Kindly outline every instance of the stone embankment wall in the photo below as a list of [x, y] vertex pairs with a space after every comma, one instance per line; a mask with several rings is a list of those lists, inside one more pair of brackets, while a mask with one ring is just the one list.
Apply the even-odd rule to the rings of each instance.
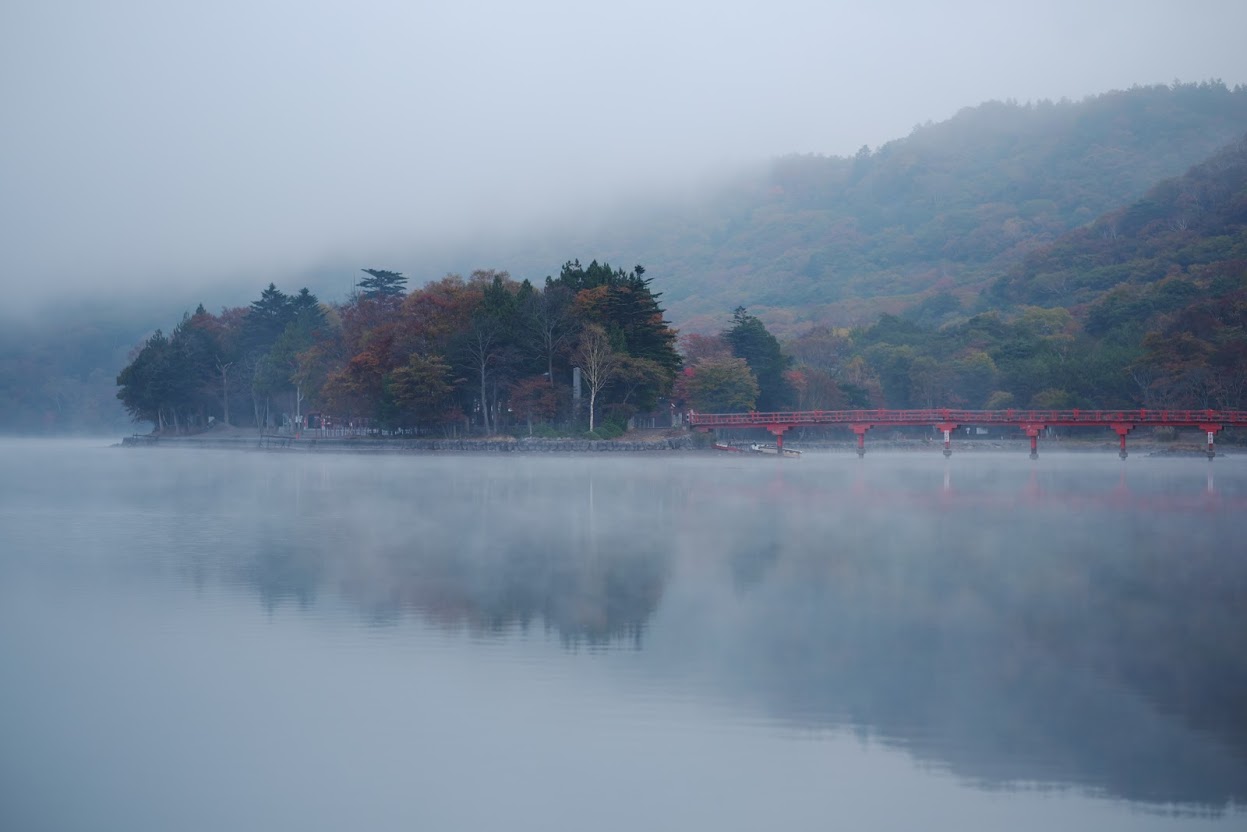
[[122, 445], [126, 447], [222, 448], [303, 451], [399, 452], [403, 451], [515, 453], [605, 452], [624, 453], [681, 451], [694, 449], [693, 442], [689, 435], [644, 441], [526, 438], [464, 439], [297, 439], [287, 436], [215, 437], [208, 435], [185, 437], [159, 437], [141, 435], [122, 439]]

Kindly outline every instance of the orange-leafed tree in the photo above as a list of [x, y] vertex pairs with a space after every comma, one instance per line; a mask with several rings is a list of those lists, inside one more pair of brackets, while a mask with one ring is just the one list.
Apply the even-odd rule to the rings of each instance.
[[369, 349], [356, 355], [342, 368], [329, 374], [322, 391], [325, 404], [336, 412], [349, 416], [375, 416], [385, 391], [384, 383], [389, 367], [381, 351]]
[[452, 340], [470, 327], [473, 314], [483, 299], [482, 287], [476, 283], [469, 285], [458, 275], [451, 274], [411, 292], [404, 300], [399, 314], [396, 345], [400, 352], [448, 354]]

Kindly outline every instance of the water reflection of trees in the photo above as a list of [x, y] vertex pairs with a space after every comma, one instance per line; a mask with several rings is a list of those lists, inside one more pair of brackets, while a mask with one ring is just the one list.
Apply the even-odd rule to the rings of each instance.
[[820, 513], [777, 499], [765, 541], [741, 512], [710, 507], [744, 613], [734, 615], [732, 632], [714, 634], [734, 647], [718, 669], [720, 683], [761, 701], [778, 716], [810, 727], [847, 725], [983, 784], [1073, 784], [1135, 801], [1218, 807], [1247, 798], [1247, 663], [1241, 659], [1247, 636], [1247, 565], [1237, 553], [1241, 523], [1231, 515], [1162, 517], [1144, 510], [1073, 515], [1062, 508], [1018, 510], [989, 515], [951, 503], [935, 511], [900, 513], [885, 504], [851, 500]]
[[604, 644], [620, 640], [640, 647], [646, 623], [660, 602], [668, 551], [650, 546], [636, 547], [635, 541], [601, 539], [592, 547], [572, 535], [518, 536], [503, 540], [484, 541], [471, 534], [457, 546], [435, 546], [413, 543], [411, 548], [394, 548], [380, 552], [368, 571], [356, 571], [338, 563], [337, 589], [370, 611], [397, 615], [411, 611], [442, 627], [465, 628], [477, 634], [500, 634], [537, 625], [555, 631], [565, 643]]
[[[498, 469], [480, 465], [437, 480], [436, 487], [387, 479], [385, 489], [352, 481], [305, 484], [291, 520], [268, 520], [255, 538], [263, 541], [234, 570], [270, 604], [329, 596], [346, 599], [374, 623], [416, 616], [435, 625], [486, 636], [543, 627], [570, 645], [662, 641], [651, 663], [658, 674], [705, 675], [717, 695], [765, 708], [778, 718], [809, 728], [850, 728], [987, 787], [1070, 785], [1133, 801], [1215, 809], [1247, 798], [1247, 665], [1240, 657], [1247, 640], [1247, 567], [1238, 551], [1243, 522], [1231, 512], [1157, 514], [1155, 494], [1185, 494], [1184, 486], [1128, 484], [1113, 478], [1014, 480], [993, 475], [947, 483], [939, 473], [884, 490], [920, 497], [895, 504], [845, 474], [830, 482], [786, 469], [782, 475], [737, 472], [746, 484], [708, 481], [704, 474], [632, 467], [624, 476], [606, 476], [583, 467]], [[648, 636], [651, 619], [675, 573], [708, 600], [668, 617], [661, 635]], [[1038, 487], [1050, 494], [1116, 492], [1110, 510], [1073, 511], [1066, 499], [1031, 500]]]
[[587, 471], [568, 478], [521, 474], [513, 477], [489, 469], [463, 473], [433, 482], [415, 482], [408, 493], [336, 479], [304, 485], [295, 518], [270, 524], [293, 533], [285, 538], [266, 526], [255, 535], [260, 542], [236, 566], [235, 575], [253, 585], [268, 606], [288, 600], [304, 604], [324, 589], [358, 607], [373, 624], [394, 622], [413, 614], [436, 625], [486, 635], [540, 627], [556, 632], [566, 645], [624, 643], [640, 647], [648, 620], [658, 606], [671, 555], [669, 524], [674, 513], [661, 492], [626, 481], [600, 481]]

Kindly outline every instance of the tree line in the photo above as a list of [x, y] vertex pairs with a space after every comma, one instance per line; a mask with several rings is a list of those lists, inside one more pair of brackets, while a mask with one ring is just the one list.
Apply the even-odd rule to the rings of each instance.
[[982, 313], [939, 327], [908, 316], [884, 315], [869, 326], [840, 329], [819, 325], [781, 344], [758, 319], [738, 307], [732, 326], [715, 336], [687, 335], [683, 340], [685, 367], [676, 385], [676, 397], [703, 412], [896, 408], [1037, 409], [1088, 408], [1247, 409], [1247, 260], [1208, 271], [1172, 276], [1141, 291], [1139, 302], [1149, 306], [1108, 326], [1096, 305], [1078, 315], [1065, 308], [1028, 306]]
[[[453, 274], [409, 292], [403, 274], [391, 270], [367, 269], [355, 292], [344, 303], [324, 303], [306, 289], [290, 295], [270, 284], [252, 304], [211, 313], [202, 306], [184, 316], [168, 335], [158, 330], [137, 351], [118, 377], [118, 397], [134, 420], [152, 422], [158, 430], [194, 431], [213, 423], [264, 428], [303, 423], [310, 412], [344, 423], [394, 430], [494, 433], [516, 429], [619, 431], [631, 415], [665, 405], [681, 365], [676, 338], [642, 265], [627, 272], [604, 263], [571, 261], [541, 286], [512, 279], [506, 271], [478, 270], [466, 279]], [[579, 367], [584, 401], [572, 391], [572, 367]]]

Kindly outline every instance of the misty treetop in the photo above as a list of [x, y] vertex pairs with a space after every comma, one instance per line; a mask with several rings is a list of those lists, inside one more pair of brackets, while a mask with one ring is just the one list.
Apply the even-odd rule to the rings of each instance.
[[[227, 425], [269, 427], [317, 412], [324, 418], [393, 429], [495, 432], [558, 423], [564, 431], [582, 423], [593, 430], [603, 418], [615, 431], [636, 412], [653, 410], [668, 396], [681, 365], [675, 337], [642, 266], [626, 272], [603, 263], [570, 261], [541, 287], [513, 280], [506, 271], [480, 270], [465, 279], [453, 274], [407, 293], [402, 273], [371, 268], [351, 297], [341, 304], [323, 304], [307, 288], [290, 296], [271, 283], [249, 307], [227, 308], [215, 316], [201, 307], [184, 317], [169, 336], [159, 331], [148, 339], [117, 378], [118, 396], [134, 420], [152, 422], [160, 430], [194, 430], [216, 421]], [[574, 412], [571, 366], [581, 366], [587, 387], [584, 413]]]
[[370, 300], [399, 299], [404, 295], [407, 279], [399, 272], [369, 268], [360, 270], [366, 273], [368, 277], [361, 280], [358, 285], [358, 289], [363, 296]]

